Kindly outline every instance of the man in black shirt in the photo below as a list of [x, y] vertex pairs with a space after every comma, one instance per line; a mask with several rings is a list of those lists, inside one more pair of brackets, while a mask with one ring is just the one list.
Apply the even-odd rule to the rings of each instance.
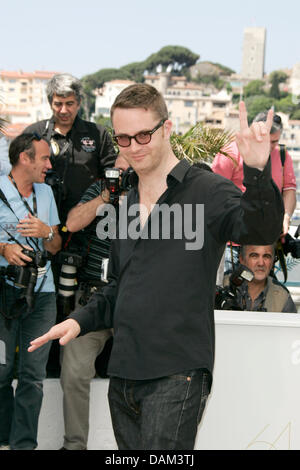
[[211, 384], [214, 358], [214, 306], [216, 273], [227, 240], [243, 243], [270, 244], [279, 237], [283, 213], [281, 196], [270, 175], [269, 153], [270, 149], [269, 136], [272, 119], [270, 110], [267, 122], [248, 127], [245, 105], [240, 103], [241, 131], [236, 136], [245, 164], [245, 185], [247, 189], [244, 194], [230, 181], [220, 176], [190, 165], [186, 160], [178, 161], [170, 146], [171, 123], [164, 100], [154, 87], [138, 83], [125, 89], [116, 99], [111, 110], [115, 141], [122, 149], [122, 154], [136, 173], [135, 185], [121, 205], [119, 235], [112, 243], [109, 267], [109, 284], [84, 307], [73, 312], [67, 320], [31, 343], [30, 351], [47, 341], [59, 337], [62, 345], [78, 335], [101, 328], [114, 327], [114, 342], [108, 370], [110, 376], [109, 399], [115, 436], [120, 449], [192, 449]]
[[47, 140], [51, 145], [51, 161], [53, 173], [47, 177], [46, 182], [51, 183], [55, 196], [59, 212], [61, 223], [64, 224], [69, 210], [76, 205], [87, 188], [95, 181], [101, 177], [104, 168], [113, 167], [116, 156], [111, 138], [104, 127], [82, 119], [78, 115], [83, 95], [81, 82], [71, 75], [66, 73], [54, 75], [47, 85], [47, 97], [54, 115], [50, 119], [37, 122], [26, 128], [24, 132], [36, 132]]

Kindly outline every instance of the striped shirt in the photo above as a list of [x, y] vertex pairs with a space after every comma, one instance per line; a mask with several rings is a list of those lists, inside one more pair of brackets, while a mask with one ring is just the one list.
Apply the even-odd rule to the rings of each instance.
[[[101, 266], [103, 258], [109, 258], [109, 253], [111, 241], [109, 239], [105, 240], [102, 240], [97, 237], [96, 230], [97, 225], [101, 217], [97, 216], [83, 231], [86, 237], [88, 237], [88, 251], [86, 263], [84, 265], [80, 270], [79, 275], [80, 281], [97, 280], [101, 280]], [[79, 203], [86, 203], [101, 195], [101, 181], [97, 181], [90, 186], [83, 195]]]

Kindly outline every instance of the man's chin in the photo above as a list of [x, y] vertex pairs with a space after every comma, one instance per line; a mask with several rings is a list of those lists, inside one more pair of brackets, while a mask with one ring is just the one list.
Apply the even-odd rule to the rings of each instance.
[[263, 272], [265, 273], [254, 273], [254, 276], [255, 280], [260, 282], [265, 280], [267, 277], [267, 273]]

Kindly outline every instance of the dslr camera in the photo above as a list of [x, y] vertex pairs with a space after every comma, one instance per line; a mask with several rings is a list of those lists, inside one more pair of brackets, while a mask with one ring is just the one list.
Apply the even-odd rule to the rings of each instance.
[[295, 238], [294, 238], [289, 234], [288, 233], [285, 237], [285, 243], [282, 244], [282, 248], [285, 255], [286, 256], [290, 253], [293, 258], [299, 259], [300, 257], [300, 239], [298, 239], [299, 235], [300, 228], [300, 224], [295, 233]]
[[220, 310], [234, 310], [239, 311], [243, 310], [238, 304], [236, 298], [236, 293], [237, 287], [241, 286], [245, 281], [250, 282], [254, 276], [252, 271], [244, 265], [240, 264], [232, 273], [229, 278], [229, 285], [224, 287], [222, 286], [216, 286], [215, 305], [215, 309]]
[[109, 168], [105, 170], [104, 179], [102, 181], [102, 185], [101, 190], [108, 189], [110, 196], [110, 203], [114, 204], [118, 202], [119, 197], [123, 191], [127, 191], [131, 189], [132, 185], [130, 181], [131, 180], [131, 176], [134, 170], [130, 167], [123, 172], [118, 168]]
[[23, 248], [22, 252], [27, 256], [31, 258], [31, 262], [26, 262], [26, 266], [21, 266], [9, 265], [5, 267], [0, 267], [0, 276], [5, 277], [13, 282], [15, 286], [21, 288], [25, 289], [25, 297], [29, 308], [32, 308], [34, 303], [34, 290], [36, 285], [38, 274], [38, 269], [45, 267], [48, 259], [47, 252], [43, 251], [33, 251]]

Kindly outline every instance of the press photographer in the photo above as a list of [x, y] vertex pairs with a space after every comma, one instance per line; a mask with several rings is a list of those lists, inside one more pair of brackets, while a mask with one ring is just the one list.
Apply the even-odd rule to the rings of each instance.
[[[297, 309], [287, 288], [273, 277], [270, 273], [274, 263], [275, 255], [275, 245], [260, 246], [254, 245], [245, 245], [240, 248], [239, 262], [245, 267], [252, 271], [253, 275], [252, 279], [246, 279], [238, 285], [239, 283], [235, 282], [235, 286], [232, 290], [233, 280], [236, 276], [236, 271], [231, 275], [225, 275], [224, 280], [225, 291], [233, 293], [231, 297], [231, 302], [223, 302], [223, 307], [220, 301], [221, 297], [220, 295], [216, 308], [253, 311], [276, 312], [297, 313]], [[235, 308], [227, 308], [231, 306]], [[217, 293], [217, 299], [219, 294]]]
[[81, 119], [78, 114], [80, 109], [83, 96], [83, 88], [81, 82], [70, 74], [64, 73], [54, 75], [47, 85], [47, 96], [53, 115], [50, 119], [37, 122], [26, 128], [24, 132], [37, 132], [50, 143], [52, 168], [47, 174], [46, 181], [53, 189], [59, 213], [61, 223], [65, 224], [68, 212], [79, 202], [85, 190], [94, 182], [103, 175], [103, 169], [114, 166], [116, 156], [113, 144], [108, 132], [103, 126]]
[[[10, 176], [0, 176], [0, 270], [1, 274], [0, 301], [0, 339], [5, 345], [5, 364], [0, 367], [0, 447], [9, 445], [11, 449], [34, 449], [37, 445], [37, 426], [43, 395], [42, 385], [45, 374], [47, 360], [49, 352], [49, 346], [44, 347], [40, 352], [33, 356], [27, 352], [28, 344], [37, 333], [42, 333], [55, 323], [56, 313], [55, 291], [51, 266], [47, 253], [55, 254], [61, 248], [61, 238], [58, 232], [59, 217], [51, 188], [44, 183], [46, 172], [51, 169], [49, 145], [36, 134], [29, 133], [18, 136], [10, 145], [9, 156], [12, 167]], [[18, 382], [15, 394], [12, 385], [16, 347], [19, 346]]]

